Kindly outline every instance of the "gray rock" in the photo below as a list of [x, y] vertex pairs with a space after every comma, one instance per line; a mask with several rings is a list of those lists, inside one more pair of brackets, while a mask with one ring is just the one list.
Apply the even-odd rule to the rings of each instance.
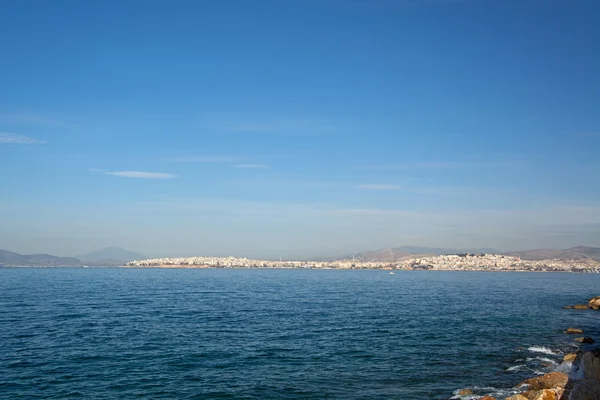
[[596, 379], [586, 379], [575, 385], [573, 389], [569, 398], [571, 400], [596, 400], [600, 399], [600, 382]]

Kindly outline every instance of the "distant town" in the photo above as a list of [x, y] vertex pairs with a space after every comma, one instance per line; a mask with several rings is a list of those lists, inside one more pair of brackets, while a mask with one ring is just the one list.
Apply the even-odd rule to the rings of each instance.
[[394, 270], [523, 271], [539, 271], [600, 272], [600, 247], [579, 246], [566, 249], [538, 249], [507, 253], [500, 253], [491, 249], [451, 249], [409, 246], [360, 252], [353, 255], [292, 261], [251, 259], [240, 257], [179, 257], [151, 258], [139, 253], [117, 247], [108, 247], [89, 253], [74, 257], [59, 257], [46, 254], [33, 254], [25, 255], [0, 249], [0, 267], [43, 268], [119, 267], [124, 268], [296, 268], [319, 269], [371, 269]]
[[459, 271], [522, 271], [555, 272], [577, 272], [600, 273], [600, 263], [591, 259], [568, 260], [556, 259], [534, 260], [523, 260], [519, 257], [496, 254], [464, 254], [439, 255], [409, 258], [404, 260], [387, 262], [377, 261], [365, 261], [353, 259], [343, 259], [332, 261], [275, 261], [230, 257], [204, 257], [162, 258], [139, 260], [128, 262], [124, 267], [143, 268], [297, 268], [320, 269], [370, 269], [393, 270], [436, 270]]

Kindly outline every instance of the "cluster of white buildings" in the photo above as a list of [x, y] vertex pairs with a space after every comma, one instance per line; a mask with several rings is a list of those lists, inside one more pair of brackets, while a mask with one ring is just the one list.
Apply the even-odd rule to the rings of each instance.
[[326, 269], [392, 269], [415, 270], [458, 270], [507, 271], [559, 271], [582, 272], [600, 272], [600, 264], [592, 260], [521, 260], [520, 258], [494, 254], [485, 254], [475, 255], [464, 254], [460, 255], [447, 255], [420, 257], [396, 262], [385, 262], [350, 260], [349, 259], [323, 262], [303, 261], [275, 261], [230, 257], [200, 257], [160, 258], [129, 262], [125, 267], [183, 268], [303, 268]]
[[246, 258], [228, 257], [184, 257], [180, 258], [162, 258], [134, 261], [127, 263], [126, 267], [155, 267], [168, 268], [172, 267], [185, 268], [268, 268], [306, 268], [329, 269], [376, 268], [382, 268], [381, 263], [353, 262], [350, 260], [343, 260], [327, 262], [299, 261], [287, 261], [255, 260]]
[[600, 264], [592, 260], [522, 260], [518, 257], [514, 257], [495, 254], [475, 255], [446, 255], [416, 258], [402, 262], [399, 268], [404, 269], [423, 269], [446, 270], [479, 270], [522, 271], [558, 271], [581, 272], [597, 272], [600, 268]]

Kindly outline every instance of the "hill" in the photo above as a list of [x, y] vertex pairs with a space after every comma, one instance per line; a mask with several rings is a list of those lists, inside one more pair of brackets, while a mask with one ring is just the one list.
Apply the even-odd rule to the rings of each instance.
[[0, 250], [0, 264], [20, 266], [37, 266], [60, 267], [77, 267], [82, 265], [82, 262], [78, 259], [70, 257], [58, 257], [46, 254], [41, 254], [23, 255], [5, 250]]
[[436, 248], [413, 246], [404, 246], [400, 247], [371, 251], [367, 251], [359, 253], [354, 256], [357, 260], [368, 262], [396, 262], [411, 258], [428, 255], [441, 255], [448, 254], [471, 253], [496, 253], [493, 249], [484, 248], [476, 249], [456, 249]]
[[555, 249], [543, 249], [527, 250], [514, 252], [504, 253], [505, 255], [518, 256], [524, 260], [537, 260], [548, 259], [571, 260], [582, 260], [589, 259], [600, 262], [600, 248], [581, 246], [561, 250]]
[[396, 248], [392, 250], [399, 250], [411, 254], [432, 254], [436, 255], [455, 254], [464, 253], [489, 254], [496, 253], [496, 250], [489, 248], [473, 248], [459, 249], [437, 248], [426, 247], [412, 246], [404, 246]]
[[124, 249], [119, 247], [114, 246], [112, 247], [108, 247], [86, 254], [78, 256], [76, 257], [89, 264], [104, 265], [122, 265], [130, 261], [146, 259], [146, 257], [142, 254]]

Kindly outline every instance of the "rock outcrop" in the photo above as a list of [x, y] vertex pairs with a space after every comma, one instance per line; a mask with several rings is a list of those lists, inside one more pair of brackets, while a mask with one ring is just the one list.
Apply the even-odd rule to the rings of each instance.
[[597, 351], [587, 352], [582, 355], [579, 362], [579, 368], [583, 379], [579, 380], [571, 381], [572, 388], [570, 396], [567, 398], [570, 400], [596, 400], [600, 399], [600, 351], [596, 350]]
[[581, 366], [585, 379], [594, 379], [600, 381], [600, 355], [596, 352], [585, 352], [581, 358]]
[[529, 400], [528, 398], [521, 394], [517, 394], [512, 396], [511, 396], [505, 399], [506, 400]]
[[[524, 392], [506, 398], [505, 400], [600, 400], [600, 349], [583, 353], [579, 350], [573, 353], [568, 354], [563, 357], [564, 363], [572, 363], [572, 377], [562, 372], [554, 371], [541, 376], [527, 379], [514, 387]], [[563, 307], [569, 309], [587, 309], [600, 310], [600, 295], [589, 300], [588, 304], [580, 304]], [[584, 334], [582, 329], [570, 327], [563, 333], [570, 334]], [[573, 340], [582, 343], [595, 343], [591, 337], [578, 337]], [[479, 400], [496, 400], [488, 395]], [[458, 392], [467, 395], [472, 394], [465, 391]]]
[[600, 399], [600, 381], [593, 379], [586, 379], [574, 386], [570, 395], [569, 400], [596, 400]]
[[583, 330], [576, 328], [569, 328], [565, 331], [564, 331], [565, 333], [570, 334], [582, 334], [583, 332]]
[[559, 400], [561, 397], [564, 391], [564, 389], [560, 388], [562, 389], [545, 389], [537, 392], [535, 396], [534, 396], [532, 400]]
[[579, 310], [587, 309], [600, 310], [600, 296], [597, 296], [589, 300], [587, 304], [580, 304], [564, 306], [563, 308], [570, 309], [581, 309]]
[[518, 385], [516, 387], [527, 385], [527, 389], [531, 391], [539, 391], [545, 389], [549, 389], [564, 388], [569, 380], [568, 375], [561, 372], [551, 372], [544, 375], [537, 377], [530, 378], [522, 382]]
[[599, 310], [600, 308], [600, 295], [589, 300], [588, 305], [588, 307], [595, 310]]
[[565, 362], [569, 362], [573, 363], [576, 359], [578, 355], [577, 353], [572, 353], [568, 354], [563, 357], [563, 361]]
[[577, 305], [568, 306], [564, 306], [565, 309], [570, 309], [585, 310], [589, 309], [588, 305], [586, 304], [575, 304]]

